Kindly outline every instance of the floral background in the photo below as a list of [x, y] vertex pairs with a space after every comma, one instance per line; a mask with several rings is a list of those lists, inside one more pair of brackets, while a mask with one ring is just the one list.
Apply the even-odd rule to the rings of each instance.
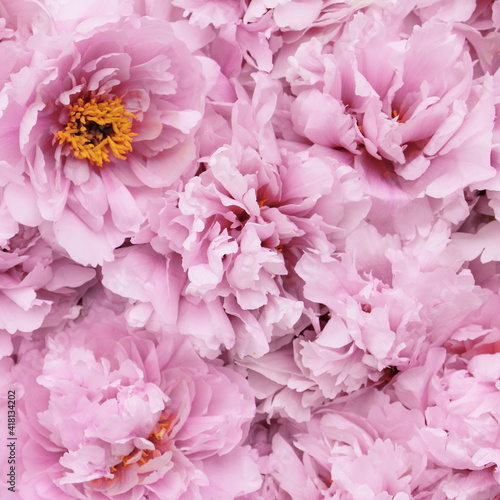
[[[0, 383], [1, 497], [29, 500], [236, 500], [443, 500], [492, 500], [500, 497], [500, 121], [500, 0], [0, 0]], [[15, 493], [8, 489], [8, 391], [16, 391]]]

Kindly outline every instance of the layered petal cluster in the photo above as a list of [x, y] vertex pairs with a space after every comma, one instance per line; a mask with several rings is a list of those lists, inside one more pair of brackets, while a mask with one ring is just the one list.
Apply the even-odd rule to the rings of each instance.
[[[326, 397], [331, 398], [342, 392], [351, 392], [372, 381], [383, 380], [392, 369], [400, 370], [412, 364], [432, 347], [443, 345], [456, 330], [469, 323], [478, 310], [490, 296], [489, 292], [475, 285], [470, 270], [456, 271], [448, 266], [451, 262], [421, 264], [412, 254], [416, 249], [389, 238], [381, 238], [371, 227], [356, 230], [348, 239], [348, 251], [340, 261], [322, 262], [315, 256], [305, 254], [298, 263], [296, 271], [305, 280], [304, 296], [312, 301], [326, 305], [324, 321], [320, 326], [321, 330], [314, 338], [298, 339], [295, 344], [301, 364], [310, 374], [310, 378], [317, 380]], [[376, 244], [382, 252], [377, 252], [376, 257], [371, 253]], [[349, 255], [357, 261], [358, 269], [353, 265]], [[368, 240], [373, 248], [368, 250]]]
[[395, 175], [404, 190], [413, 196], [427, 194], [435, 198], [444, 197], [476, 181], [490, 179], [496, 174], [489, 161], [494, 114], [493, 86], [490, 75], [474, 79], [471, 55], [465, 48], [465, 37], [453, 29], [453, 25], [434, 18], [421, 26], [413, 26], [406, 40], [399, 32], [406, 28], [401, 17], [384, 15], [377, 11], [367, 14], [358, 13], [334, 44], [325, 44], [314, 38], [298, 48], [287, 74], [292, 90], [297, 97], [291, 107], [294, 130], [311, 141], [331, 147], [343, 147], [355, 153], [363, 150], [376, 159], [390, 161], [383, 163], [387, 176]]
[[[179, 331], [190, 334], [205, 355], [218, 355], [221, 342], [241, 357], [248, 355], [259, 356], [266, 352], [271, 339], [291, 334], [303, 310], [302, 293], [296, 287], [296, 266], [302, 252], [308, 248], [327, 257], [334, 250], [336, 241], [343, 242], [342, 236], [361, 222], [369, 207], [369, 200], [360, 192], [361, 182], [356, 172], [325, 151], [296, 145], [295, 151], [282, 147], [273, 139], [271, 126], [266, 121], [273, 108], [266, 100], [276, 95], [264, 78], [258, 85], [262, 100], [251, 103], [243, 96], [235, 103], [233, 110], [234, 133], [232, 142], [217, 149], [203, 164], [203, 171], [188, 181], [182, 189], [168, 191], [164, 198], [151, 202], [148, 218], [154, 236], [145, 235], [154, 250], [168, 258], [168, 291], [160, 303], [179, 304], [180, 311], [174, 310], [165, 318], [166, 309], [152, 296], [146, 298], [140, 292], [130, 296], [130, 282], [140, 285], [139, 255], [151, 255], [141, 261], [159, 262], [158, 273], [164, 273], [161, 259], [149, 250], [130, 247], [116, 252], [117, 260], [103, 266], [104, 284], [114, 292], [152, 305], [149, 310], [177, 325]], [[199, 334], [198, 320], [187, 312], [195, 310], [220, 325], [212, 338]], [[244, 127], [243, 115], [248, 119], [249, 115], [254, 118], [254, 130]], [[228, 313], [231, 317], [230, 324], [221, 324], [216, 318], [224, 318]], [[161, 286], [154, 288], [160, 294]]]
[[137, 232], [144, 219], [145, 202], [160, 188], [172, 185], [177, 179], [196, 172], [196, 145], [194, 133], [201, 119], [207, 85], [202, 64], [175, 35], [167, 22], [145, 18], [130, 17], [73, 36], [67, 33], [52, 37], [39, 34], [33, 36], [28, 44], [34, 64], [23, 68], [13, 75], [2, 91], [3, 111], [0, 121], [4, 165], [2, 169], [12, 167], [17, 175], [6, 185], [4, 193], [8, 211], [17, 222], [30, 226], [42, 226], [45, 238], [56, 248], [65, 250], [72, 259], [85, 265], [95, 265], [112, 259], [112, 250], [128, 236]]
[[287, 420], [273, 426], [258, 423], [251, 431], [251, 439], [254, 445], [261, 453], [259, 465], [267, 474], [267, 481], [256, 494], [250, 495], [246, 498], [320, 499], [324, 498], [341, 499], [388, 499], [407, 500], [413, 498], [493, 498], [498, 491], [498, 486], [491, 468], [470, 471], [449, 469], [428, 450], [429, 442], [426, 436], [428, 429], [422, 413], [415, 409], [409, 409], [399, 402], [391, 402], [389, 396], [376, 390], [370, 390], [354, 401], [330, 405], [317, 411], [307, 423], [297, 425]]
[[60, 255], [55, 254], [36, 229], [22, 226], [14, 236], [5, 239], [0, 246], [2, 250], [0, 254], [0, 322], [1, 356], [8, 356], [13, 353], [12, 335], [27, 336], [32, 332], [40, 328], [57, 327], [63, 325], [65, 321], [78, 316], [80, 308], [77, 304], [88, 288], [95, 284], [96, 273], [94, 269], [85, 268]]
[[500, 198], [500, 1], [479, 0], [206, 0], [0, 0], [0, 407], [9, 409], [15, 392], [15, 419], [0, 408], [0, 455], [3, 495], [30, 500], [277, 500], [492, 500], [500, 498], [499, 390]]
[[[22, 498], [112, 498], [139, 498], [146, 495], [150, 498], [229, 498], [254, 490], [261, 482], [247, 448], [239, 446], [255, 411], [251, 392], [242, 376], [218, 363], [205, 363], [183, 337], [167, 336], [157, 345], [148, 339], [129, 336], [124, 320], [110, 311], [97, 309], [71, 327], [47, 339], [47, 346], [35, 366], [17, 365], [24, 387], [23, 426], [30, 438], [23, 446], [24, 468]], [[232, 478], [231, 468], [247, 470], [246, 478]], [[31, 363], [33, 354], [27, 353], [23, 359]]]

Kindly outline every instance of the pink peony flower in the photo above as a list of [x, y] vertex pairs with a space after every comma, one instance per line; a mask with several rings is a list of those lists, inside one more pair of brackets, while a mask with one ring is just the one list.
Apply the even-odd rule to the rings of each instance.
[[[112, 250], [121, 244], [126, 236], [136, 233], [143, 221], [146, 202], [158, 189], [172, 185], [178, 178], [195, 174], [196, 143], [194, 133], [202, 115], [207, 87], [203, 66], [175, 36], [167, 22], [152, 19], [131, 17], [76, 35], [64, 34], [50, 38], [39, 35], [33, 36], [28, 43], [36, 63], [13, 74], [1, 93], [5, 104], [0, 124], [7, 145], [2, 157], [23, 176], [10, 182], [5, 189], [6, 205], [16, 222], [32, 226], [40, 225], [45, 238], [58, 250], [66, 251], [72, 259], [86, 265], [95, 265], [112, 258]], [[19, 202], [29, 199], [29, 210]]]
[[37, 0], [5, 0], [0, 3], [0, 56], [2, 63], [0, 70], [0, 89], [9, 79], [12, 73], [16, 73], [23, 67], [30, 64], [30, 52], [26, 46], [26, 40], [35, 33], [41, 33], [50, 34], [52, 31], [52, 20], [49, 14]]
[[382, 238], [373, 228], [361, 227], [347, 237], [346, 252], [341, 259], [321, 259], [313, 254], [305, 253], [296, 266], [296, 272], [304, 281], [304, 297], [314, 303], [327, 305], [325, 323], [314, 326], [318, 336], [295, 339], [295, 347], [302, 370], [310, 379], [315, 380], [327, 398], [333, 398], [344, 392], [350, 393], [368, 384], [382, 380], [394, 366], [401, 370], [414, 363], [433, 347], [442, 345], [450, 339], [455, 330], [467, 325], [492, 294], [475, 285], [472, 274], [467, 269], [459, 270], [463, 261], [455, 254], [447, 252], [448, 235], [434, 232], [427, 238], [428, 249], [422, 246], [420, 238], [404, 243], [398, 238], [387, 236]]
[[[50, 247], [41, 237], [35, 228], [21, 227], [18, 233], [1, 244], [0, 261], [0, 333], [2, 337], [5, 332], [12, 334], [19, 332], [30, 333], [41, 327], [57, 326], [65, 320], [78, 314], [77, 302], [83, 293], [94, 283], [96, 274], [94, 269], [85, 268], [54, 253]], [[11, 354], [2, 349], [2, 355]], [[5, 342], [10, 345], [10, 340], [5, 338]]]
[[[437, 348], [429, 351], [425, 363], [397, 376], [388, 391], [409, 408], [417, 408], [425, 414], [426, 424], [419, 432], [430, 459], [440, 467], [447, 467], [453, 471], [438, 488], [452, 499], [460, 490], [465, 498], [491, 498], [500, 492], [498, 472], [497, 429], [499, 392], [497, 388], [499, 375], [496, 365], [498, 355], [495, 351], [482, 354], [447, 355], [446, 350]], [[462, 341], [479, 338], [480, 350], [484, 352], [488, 344], [494, 349], [491, 340], [498, 341], [498, 330], [492, 335], [473, 327], [456, 332], [455, 339]]]
[[[429, 352], [425, 365], [413, 368], [396, 379], [394, 385], [395, 395], [409, 407], [420, 407], [425, 413], [428, 426], [423, 435], [431, 453], [438, 462], [457, 469], [477, 469], [495, 463], [494, 443], [496, 439], [495, 425], [497, 401], [500, 395], [496, 386], [499, 376], [496, 364], [498, 356], [496, 352], [472, 355], [468, 362], [455, 356], [446, 356], [445, 350], [437, 349]], [[464, 358], [469, 357], [466, 353]]]
[[[399, 29], [405, 29], [403, 22], [406, 12], [394, 15], [374, 9], [364, 14], [359, 13], [345, 26], [342, 36], [332, 46], [314, 38], [298, 48], [287, 73], [287, 79], [297, 97], [291, 107], [294, 130], [313, 142], [332, 147], [343, 147], [356, 154], [362, 146], [373, 158], [390, 160], [384, 167], [389, 175], [395, 172], [402, 189], [413, 197], [427, 194], [435, 198], [442, 198], [475, 182], [489, 179], [496, 174], [490, 164], [491, 136], [494, 114], [493, 89], [490, 75], [474, 80], [471, 57], [464, 44], [464, 36], [453, 32], [451, 26], [433, 19], [420, 26], [414, 26], [407, 40], [401, 37]], [[421, 57], [431, 52], [433, 57]]]
[[[422, 444], [419, 440], [418, 430], [424, 425], [423, 416], [417, 411], [409, 411], [399, 404], [390, 404], [389, 397], [374, 389], [351, 402], [334, 404], [317, 409], [308, 422], [297, 424], [289, 420], [282, 420], [279, 425], [261, 426], [251, 430], [251, 443], [259, 452], [261, 466], [273, 480], [274, 489], [286, 493], [282, 498], [303, 499], [313, 498], [358, 499], [384, 499], [395, 498], [408, 499], [411, 491], [416, 491], [427, 475], [425, 468], [427, 464]], [[260, 498], [268, 498], [262, 485]], [[261, 446], [264, 438], [268, 446]]]
[[[304, 190], [303, 198], [310, 199], [301, 206], [290, 205], [289, 214], [280, 212], [279, 206], [300, 197], [293, 177], [301, 178], [301, 167], [290, 168], [290, 174], [284, 183], [280, 178], [278, 168], [265, 162], [254, 148], [259, 148], [257, 137], [265, 139], [260, 148], [265, 158], [278, 161], [277, 149], [269, 123], [263, 130], [257, 131], [274, 109], [263, 98], [255, 103], [255, 112], [245, 97], [234, 108], [235, 120], [242, 123], [236, 128], [241, 137], [233, 147], [225, 146], [214, 153], [209, 161], [207, 170], [186, 183], [182, 190], [167, 192], [166, 197], [151, 202], [148, 210], [151, 229], [138, 237], [137, 241], [151, 240], [153, 248], [172, 262], [169, 270], [174, 286], [167, 292], [172, 295], [181, 290], [186, 276], [188, 281], [182, 292], [186, 300], [181, 300], [178, 329], [189, 334], [205, 356], [214, 357], [220, 354], [221, 341], [227, 349], [234, 347], [234, 328], [243, 331], [238, 339], [246, 339], [241, 352], [266, 351], [272, 325], [288, 334], [301, 313], [301, 303], [287, 294], [278, 277], [287, 274], [280, 241], [285, 244], [292, 239], [317, 230], [304, 214], [312, 213], [318, 182]], [[141, 284], [141, 279], [134, 266], [123, 267], [125, 260], [104, 266], [105, 285], [121, 295], [118, 283], [133, 280]], [[255, 114], [255, 138], [243, 128], [243, 112]], [[201, 336], [198, 321], [202, 317], [215, 320], [214, 327], [208, 326], [214, 334], [207, 336], [207, 330]], [[130, 262], [133, 258], [134, 249], [128, 249], [116, 253]], [[317, 166], [311, 161], [311, 167], [318, 169], [323, 180], [329, 175], [327, 166]], [[270, 306], [260, 316], [265, 322], [261, 325], [253, 313], [266, 305]], [[267, 88], [265, 81], [262, 96], [276, 94], [276, 88]], [[226, 316], [230, 309], [235, 323], [244, 323], [231, 326]], [[245, 324], [250, 324], [253, 334], [245, 333]], [[153, 306], [161, 308], [166, 295]], [[179, 254], [182, 260], [182, 268], [178, 268]], [[268, 213], [266, 217], [260, 217], [261, 211]]]
[[361, 391], [358, 395], [316, 409], [309, 421], [301, 424], [285, 419], [267, 426], [257, 422], [250, 432], [250, 442], [259, 455], [260, 468], [266, 473], [266, 479], [258, 493], [246, 497], [253, 499], [289, 498], [296, 499], [320, 498], [347, 499], [394, 499], [407, 500], [411, 498], [460, 498], [457, 494], [459, 488], [463, 487], [463, 498], [492, 498], [500, 492], [500, 487], [494, 479], [491, 468], [474, 471], [455, 471], [436, 461], [423, 434], [429, 430], [423, 413], [414, 408], [407, 408], [397, 401], [391, 401], [388, 395], [376, 389]]
[[22, 448], [21, 455], [26, 469], [19, 486], [21, 498], [120, 498], [127, 499], [147, 497], [151, 499], [231, 499], [259, 488], [260, 477], [247, 448], [240, 446], [254, 412], [252, 396], [244, 379], [232, 370], [217, 363], [207, 364], [198, 357], [186, 339], [176, 336], [165, 336], [159, 344], [129, 335], [122, 319], [108, 309], [94, 308], [82, 321], [56, 335], [47, 338], [47, 349], [33, 353], [40, 359], [31, 366], [33, 355], [25, 354], [16, 368], [27, 392], [22, 400], [22, 425], [29, 437]]
[[[342, 241], [343, 234], [357, 225], [366, 213], [369, 203], [362, 193], [355, 192], [360, 181], [352, 168], [342, 165], [326, 151], [306, 148], [299, 144], [285, 143], [280, 150], [269, 122], [280, 88], [263, 76], [257, 83], [252, 104], [243, 94], [233, 107], [233, 142], [216, 150], [207, 161], [205, 170], [188, 181], [181, 191], [168, 191], [164, 200], [156, 200], [150, 204], [149, 219], [151, 229], [158, 235], [151, 239], [152, 248], [170, 258], [172, 254], [180, 255], [187, 280], [180, 307], [186, 310], [197, 310], [207, 317], [222, 317], [228, 314], [235, 333], [229, 333], [230, 344], [224, 340], [225, 348], [233, 348], [238, 357], [248, 355], [259, 356], [266, 352], [271, 339], [289, 335], [302, 314], [302, 296], [297, 290], [294, 268], [302, 252], [308, 248], [325, 256], [334, 250], [336, 240]], [[136, 273], [128, 267], [118, 270], [117, 265], [104, 265], [105, 282], [115, 281], [108, 273]], [[190, 324], [192, 315], [183, 313], [177, 328], [195, 332], [200, 329]], [[218, 344], [210, 337], [202, 348], [201, 339], [193, 340], [206, 352]], [[145, 233], [144, 238], [150, 239], [149, 233]], [[226, 326], [218, 331], [229, 331]], [[248, 127], [252, 116], [252, 128]]]

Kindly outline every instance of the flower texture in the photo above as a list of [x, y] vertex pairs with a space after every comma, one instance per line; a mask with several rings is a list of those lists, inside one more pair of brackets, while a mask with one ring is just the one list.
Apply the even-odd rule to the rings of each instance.
[[[335, 247], [334, 242], [361, 220], [369, 205], [363, 194], [355, 192], [359, 181], [355, 170], [339, 163], [336, 158], [296, 144], [294, 150], [280, 149], [273, 138], [271, 125], [265, 122], [274, 110], [269, 101], [280, 90], [271, 88], [264, 77], [257, 85], [258, 96], [251, 105], [243, 96], [233, 106], [233, 122], [236, 126], [232, 144], [223, 146], [207, 158], [205, 170], [187, 182], [182, 190], [168, 192], [164, 199], [151, 203], [149, 213], [150, 228], [157, 234], [150, 238], [153, 249], [169, 258], [173, 286], [168, 291], [179, 290], [182, 296], [177, 325], [179, 331], [188, 333], [206, 356], [218, 355], [221, 341], [239, 357], [248, 355], [259, 356], [268, 351], [271, 340], [291, 334], [302, 313], [302, 297], [295, 284], [297, 278], [294, 269], [302, 251], [309, 248], [327, 256]], [[104, 282], [114, 293], [127, 294], [130, 287], [120, 285], [123, 275], [137, 275], [135, 282], [139, 283], [138, 265], [123, 265], [116, 260], [103, 266]], [[231, 322], [214, 329], [215, 339], [200, 335], [196, 317], [225, 318], [229, 313]], [[132, 247], [115, 252], [117, 256], [136, 253]], [[254, 116], [254, 131], [248, 131], [248, 116]], [[176, 267], [174, 255], [181, 255], [182, 270]], [[184, 287], [179, 286], [179, 275], [187, 279]], [[351, 210], [349, 218], [345, 216], [346, 206]]]
[[[250, 441], [259, 455], [259, 466], [266, 475], [266, 479], [258, 493], [249, 495], [248, 499], [316, 499], [329, 498], [341, 500], [384, 499], [408, 500], [412, 498], [494, 498], [500, 491], [491, 467], [492, 456], [486, 451], [478, 460], [482, 462], [471, 471], [457, 469], [453, 471], [443, 464], [440, 458], [436, 458], [434, 449], [443, 446], [444, 437], [438, 445], [432, 428], [418, 409], [407, 407], [377, 389], [369, 389], [357, 397], [318, 408], [307, 422], [298, 424], [292, 420], [281, 419], [270, 424], [258, 421], [250, 431]], [[442, 359], [431, 353], [430, 357], [437, 363]], [[458, 446], [455, 455], [463, 455], [464, 450]], [[454, 426], [460, 427], [458, 418]], [[453, 454], [451, 444], [449, 454]], [[428, 389], [433, 392], [432, 384]]]
[[493, 497], [500, 492], [497, 474], [498, 458], [495, 451], [497, 412], [497, 402], [499, 398], [496, 362], [497, 356], [494, 345], [498, 340], [498, 330], [490, 332], [475, 328], [464, 328], [456, 333], [455, 339], [461, 342], [473, 340], [477, 347], [464, 356], [448, 355], [444, 349], [437, 348], [430, 350], [424, 364], [409, 370], [396, 379], [388, 391], [410, 409], [419, 409], [425, 417], [427, 425], [418, 431], [428, 453], [429, 460], [450, 471], [436, 490], [445, 493], [447, 498], [453, 498], [460, 494], [465, 498]]
[[39, 328], [57, 325], [78, 314], [77, 301], [95, 281], [96, 273], [94, 269], [85, 268], [64, 257], [54, 253], [35, 228], [24, 227], [19, 229], [16, 235], [8, 239], [1, 245], [0, 261], [0, 334], [3, 338], [1, 355], [10, 355], [12, 347], [8, 338], [2, 335], [6, 332], [13, 334], [20, 332], [30, 333]]
[[[321, 262], [316, 256], [305, 254], [297, 265], [297, 272], [305, 281], [304, 295], [307, 299], [327, 305], [325, 321], [321, 326], [321, 331], [314, 340], [308, 337], [295, 340], [301, 365], [309, 371], [309, 378], [316, 380], [327, 398], [332, 398], [343, 391], [349, 393], [371, 382], [383, 380], [393, 366], [402, 371], [422, 356], [433, 346], [443, 345], [457, 329], [468, 324], [490, 295], [488, 291], [476, 286], [471, 272], [467, 268], [458, 272], [449, 265], [453, 262], [446, 251], [448, 239], [438, 232], [433, 235], [436, 240], [433, 250], [437, 253], [437, 241], [441, 241], [442, 258], [432, 262], [425, 258], [417, 238], [410, 244], [402, 245], [398, 238], [382, 238], [371, 228], [360, 228], [347, 238], [347, 250], [339, 261]], [[369, 255], [377, 244], [381, 245], [374, 253], [376, 259]]]
[[490, 179], [496, 174], [490, 163], [491, 138], [494, 114], [493, 88], [490, 74], [473, 79], [473, 65], [470, 53], [464, 49], [465, 39], [449, 25], [434, 19], [421, 26], [412, 26], [407, 39], [401, 37], [400, 31], [406, 28], [402, 15], [383, 18], [378, 10], [357, 14], [333, 46], [314, 39], [298, 48], [287, 74], [292, 90], [297, 96], [291, 107], [294, 130], [312, 141], [330, 147], [343, 147], [354, 153], [364, 150], [380, 161], [386, 177], [393, 177], [411, 197], [426, 194], [435, 198], [444, 197], [477, 181]]
[[[112, 250], [139, 229], [144, 219], [143, 211], [147, 200], [160, 188], [170, 185], [184, 175], [193, 175], [195, 167], [196, 144], [194, 133], [201, 118], [207, 86], [202, 65], [175, 36], [168, 23], [154, 19], [132, 17], [73, 36], [67, 33], [51, 38], [39, 34], [32, 37], [29, 44], [36, 65], [24, 67], [5, 85], [2, 99], [6, 102], [0, 122], [5, 160], [19, 175], [5, 187], [6, 204], [16, 222], [30, 226], [43, 225], [44, 237], [56, 247], [64, 249], [74, 261], [93, 265], [112, 259]], [[21, 200], [29, 200], [30, 209], [26, 210]]]
[[[0, 488], [24, 500], [411, 500], [500, 500], [500, 417], [500, 0], [85, 0], [0, 0], [0, 402], [5, 408], [11, 390], [16, 390], [15, 426], [8, 427], [8, 413], [0, 412], [0, 441], [16, 441], [15, 480], [3, 481]], [[1, 474], [10, 474], [9, 449], [3, 445]]]
[[[240, 446], [254, 412], [253, 399], [243, 377], [217, 363], [209, 364], [200, 359], [184, 337], [167, 336], [157, 345], [148, 340], [130, 336], [125, 328], [123, 319], [108, 311], [95, 310], [81, 322], [47, 340], [47, 348], [41, 352], [27, 352], [16, 367], [22, 370], [26, 393], [23, 409], [23, 425], [29, 437], [24, 444], [23, 455], [25, 471], [20, 488], [21, 498], [143, 498], [146, 494], [149, 499], [180, 498], [229, 498], [258, 489], [261, 479], [246, 447]], [[246, 470], [245, 477], [234, 477], [232, 470]], [[31, 370], [22, 360], [33, 364]], [[32, 363], [35, 355], [40, 361]]]

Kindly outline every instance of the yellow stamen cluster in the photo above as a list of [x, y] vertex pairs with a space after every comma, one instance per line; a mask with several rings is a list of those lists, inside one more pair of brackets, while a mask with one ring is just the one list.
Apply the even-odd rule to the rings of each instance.
[[172, 424], [175, 419], [175, 416], [165, 417], [163, 414], [148, 438], [149, 441], [154, 444], [155, 448], [154, 450], [149, 450], [145, 449], [141, 450], [141, 457], [137, 460], [138, 449], [134, 449], [129, 455], [124, 456], [120, 456], [121, 462], [114, 466], [110, 467], [110, 472], [115, 475], [112, 479], [104, 478], [107, 482], [116, 480], [120, 475], [121, 471], [125, 468], [131, 466], [135, 463], [140, 466], [145, 464], [150, 460], [161, 456], [162, 452], [157, 448], [161, 446], [161, 442], [170, 429]]
[[64, 130], [57, 132], [55, 136], [60, 145], [68, 144], [77, 158], [87, 160], [94, 165], [102, 167], [104, 162], [109, 162], [110, 151], [117, 158], [125, 160], [128, 152], [132, 151], [132, 138], [138, 134], [131, 132], [132, 126], [131, 118], [137, 118], [134, 114], [127, 111], [119, 97], [98, 102], [93, 96], [90, 100], [86, 101], [82, 98], [78, 99], [76, 103], [68, 106], [69, 120]]
[[400, 113], [396, 110], [394, 109], [392, 112], [392, 117], [397, 119], [397, 123], [402, 123], [404, 120], [403, 116], [400, 116]]

